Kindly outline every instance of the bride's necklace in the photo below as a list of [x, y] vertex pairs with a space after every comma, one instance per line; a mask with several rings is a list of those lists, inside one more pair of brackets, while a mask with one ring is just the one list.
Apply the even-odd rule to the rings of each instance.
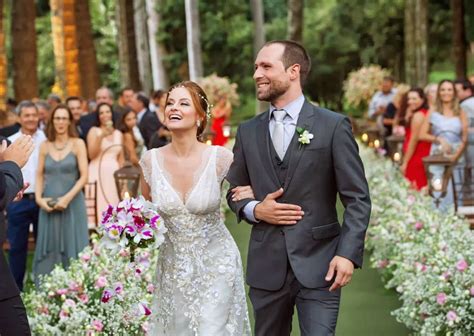
[[53, 142], [53, 146], [56, 150], [61, 151], [62, 151], [69, 145], [69, 141], [68, 139], [62, 147], [57, 146], [56, 142]]

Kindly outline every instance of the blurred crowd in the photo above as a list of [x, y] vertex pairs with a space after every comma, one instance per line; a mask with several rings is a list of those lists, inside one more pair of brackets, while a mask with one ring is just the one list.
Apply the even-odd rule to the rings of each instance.
[[[474, 75], [469, 79], [443, 80], [438, 83], [432, 83], [423, 88], [400, 85], [394, 88], [394, 79], [390, 77], [385, 77], [379, 91], [375, 93], [370, 103], [368, 113], [369, 117], [376, 122], [379, 133], [384, 139], [385, 149], [388, 150], [388, 139], [391, 135], [404, 136], [403, 151], [400, 168], [406, 178], [416, 190], [423, 190], [429, 182], [441, 180], [444, 170], [440, 167], [433, 166], [428, 169], [432, 180], [428, 181], [422, 159], [430, 155], [441, 155], [450, 160], [455, 167], [453, 177], [463, 180], [459, 183], [466, 187], [464, 191], [471, 189], [472, 178], [470, 173], [474, 159]], [[454, 183], [449, 183], [446, 196], [442, 200], [440, 208], [446, 210], [453, 207], [456, 191], [453, 187]]]

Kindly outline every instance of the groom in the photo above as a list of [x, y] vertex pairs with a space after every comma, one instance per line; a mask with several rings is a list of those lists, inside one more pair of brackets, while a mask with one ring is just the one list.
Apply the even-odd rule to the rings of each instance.
[[[228, 203], [237, 216], [253, 225], [248, 254], [247, 279], [255, 315], [255, 331], [258, 336], [290, 335], [293, 311], [296, 304], [302, 335], [335, 335], [341, 288], [349, 283], [354, 269], [362, 266], [365, 233], [368, 225], [371, 207], [368, 187], [349, 119], [340, 114], [316, 107], [307, 101], [301, 91], [310, 71], [311, 61], [304, 47], [293, 41], [281, 40], [266, 43], [257, 55], [254, 74], [258, 99], [270, 102], [270, 110], [240, 125], [234, 148], [234, 160], [226, 177], [232, 187], [251, 185], [256, 199], [242, 199], [234, 189], [227, 194]], [[338, 194], [345, 208], [342, 226], [338, 222], [336, 205]]]

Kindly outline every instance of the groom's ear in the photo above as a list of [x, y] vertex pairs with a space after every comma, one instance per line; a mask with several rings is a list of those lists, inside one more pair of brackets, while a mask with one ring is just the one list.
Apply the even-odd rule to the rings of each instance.
[[300, 72], [301, 68], [300, 64], [296, 64], [298, 63], [291, 65], [287, 70], [289, 73], [291, 81], [292, 80], [297, 80], [299, 81], [300, 76]]

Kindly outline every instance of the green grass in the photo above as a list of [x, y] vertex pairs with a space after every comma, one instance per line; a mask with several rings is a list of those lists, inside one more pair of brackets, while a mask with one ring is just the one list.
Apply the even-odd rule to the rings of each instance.
[[[379, 275], [376, 270], [369, 268], [369, 255], [365, 254], [365, 267], [361, 270], [356, 270], [350, 285], [343, 289], [337, 329], [337, 336], [369, 336], [374, 335], [395, 336], [408, 335], [409, 331], [401, 324], [397, 322], [390, 312], [400, 306], [397, 294], [384, 288]], [[234, 214], [228, 214], [226, 218], [226, 223], [239, 248], [245, 268], [247, 257], [249, 238], [251, 226], [243, 222], [237, 225]], [[293, 327], [292, 336], [300, 336], [297, 315], [295, 312], [293, 320]], [[249, 299], [247, 299], [252, 327], [254, 321], [252, 308]]]

